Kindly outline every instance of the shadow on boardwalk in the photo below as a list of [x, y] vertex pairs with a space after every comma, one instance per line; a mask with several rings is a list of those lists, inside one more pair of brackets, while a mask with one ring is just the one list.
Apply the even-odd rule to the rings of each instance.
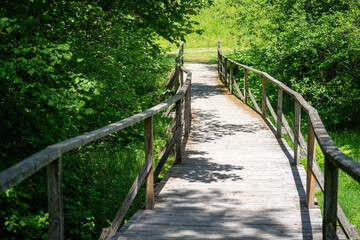
[[193, 73], [192, 97], [193, 117], [193, 127], [186, 151], [183, 156], [183, 164], [174, 165], [166, 175], [159, 187], [160, 192], [155, 199], [155, 209], [151, 211], [139, 211], [121, 230], [116, 236], [120, 239], [314, 239], [321, 239], [321, 218], [319, 209], [315, 209], [315, 222], [311, 217], [313, 213], [305, 208], [305, 191], [300, 176], [305, 174], [301, 167], [292, 166], [293, 160], [292, 153], [281, 140], [275, 138], [270, 132], [271, 126], [267, 126], [259, 116], [244, 109], [230, 101], [224, 88], [217, 85], [214, 71], [216, 67], [203, 64], [193, 64], [188, 67]]

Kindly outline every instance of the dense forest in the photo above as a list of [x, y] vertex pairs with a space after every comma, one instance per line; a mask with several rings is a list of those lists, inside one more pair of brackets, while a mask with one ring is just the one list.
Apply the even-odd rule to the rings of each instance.
[[[268, 73], [300, 93], [316, 108], [335, 142], [346, 153], [360, 162], [359, 136], [360, 98], [360, 5], [358, 1], [342, 0], [315, 1], [285, 0], [179, 0], [175, 1], [159, 0], [107, 0], [103, 1], [41, 0], [5, 0], [0, 2], [0, 157], [0, 172], [46, 146], [95, 129], [142, 111], [161, 101], [166, 90], [163, 86], [174, 62], [164, 49], [169, 45], [176, 46], [181, 40], [185, 40], [185, 60], [216, 62], [217, 41], [221, 42], [224, 51], [237, 61]], [[132, 127], [64, 156], [64, 181], [65, 235], [67, 239], [94, 239], [98, 237], [102, 229], [110, 224], [125, 195], [144, 160], [143, 149], [143, 126]], [[28, 180], [0, 195], [0, 235], [2, 239], [41, 239], [46, 235], [48, 224], [46, 185], [46, 171], [33, 176]], [[360, 185], [345, 176], [340, 182], [339, 200], [351, 222], [360, 228]], [[166, 119], [155, 119], [155, 148], [162, 145]], [[256, 91], [262, 82], [249, 83], [255, 96], [261, 96], [261, 91]], [[134, 211], [143, 204], [143, 196], [139, 196], [134, 207]], [[285, 102], [284, 110], [292, 110], [294, 104]], [[323, 167], [323, 156], [317, 154], [318, 161]], [[192, 49], [188, 48], [205, 48], [202, 53]], [[243, 72], [236, 72], [237, 79], [243, 77]]]
[[303, 95], [319, 112], [323, 120], [328, 127], [349, 128], [359, 127], [360, 105], [360, 7], [359, 1], [314, 1], [301, 1], [291, 0], [281, 1], [273, 0], [265, 1], [259, 0], [255, 1], [238, 0], [228, 2], [237, 9], [235, 14], [237, 38], [241, 47], [249, 51], [238, 51], [237, 57], [241, 62], [252, 65], [268, 73]]
[[[192, 26], [197, 23], [189, 18], [212, 1], [172, 1], [162, 0], [158, 1], [128, 0], [103, 1], [39, 0], [26, 1], [18, 0], [0, 1], [0, 92], [0, 154], [1, 158], [0, 170], [3, 170], [46, 146], [95, 129], [142, 111], [162, 100], [165, 90], [163, 86], [174, 62], [169, 60], [156, 42], [159, 36], [171, 42], [178, 42], [188, 33], [195, 31]], [[103, 203], [113, 195], [121, 197], [130, 188], [122, 182], [133, 177], [131, 167], [136, 165], [136, 160], [141, 158], [137, 153], [142, 146], [127, 146], [127, 142], [141, 142], [143, 135], [141, 129], [130, 129], [72, 153], [68, 156], [64, 156], [64, 199], [66, 230], [66, 239], [89, 239], [96, 238], [103, 228], [111, 222], [122, 201]], [[14, 188], [10, 189], [0, 196], [1, 207], [0, 218], [0, 234], [2, 239], [42, 239], [47, 231], [46, 181], [45, 172], [41, 172]], [[114, 160], [108, 162], [106, 156], [122, 159], [121, 163]], [[114, 170], [114, 178], [106, 177]], [[126, 162], [132, 155], [136, 158]]]

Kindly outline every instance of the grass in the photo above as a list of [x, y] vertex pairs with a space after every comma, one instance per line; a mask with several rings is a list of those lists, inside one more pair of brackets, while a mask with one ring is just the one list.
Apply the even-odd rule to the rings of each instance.
[[[200, 23], [194, 28], [197, 30], [203, 30], [203, 34], [192, 33], [185, 36], [184, 43], [185, 41], [184, 50], [184, 58], [185, 62], [198, 62], [214, 64], [217, 63], [217, 51], [218, 41], [221, 41], [222, 52], [225, 54], [230, 53], [231, 49], [237, 47], [237, 42], [235, 36], [235, 32], [234, 28], [235, 24], [234, 20], [235, 8], [226, 4], [227, 0], [215, 0], [213, 5], [208, 8], [204, 9], [197, 15], [192, 17], [192, 19]], [[162, 47], [167, 48], [169, 52], [175, 52], [177, 48], [176, 44], [171, 44], [164, 39], [160, 39], [159, 42]]]

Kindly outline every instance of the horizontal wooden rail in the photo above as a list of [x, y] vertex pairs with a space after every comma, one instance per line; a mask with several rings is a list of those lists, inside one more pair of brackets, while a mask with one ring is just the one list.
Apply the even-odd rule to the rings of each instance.
[[[222, 54], [219, 41], [218, 46], [218, 71], [220, 79], [225, 78], [226, 83], [227, 70], [225, 63], [230, 62], [231, 66], [237, 66], [244, 69], [244, 97], [242, 97], [236, 83], [234, 83], [239, 95], [245, 104], [247, 104], [247, 96], [249, 95], [257, 111], [265, 118], [266, 105], [277, 124], [277, 136], [281, 137], [282, 124], [290, 136], [295, 147], [294, 154], [294, 164], [297, 164], [299, 157], [300, 146], [302, 147], [301, 152], [307, 155], [308, 161], [306, 202], [308, 207], [313, 206], [314, 196], [314, 178], [318, 181], [324, 194], [324, 209], [323, 232], [324, 239], [332, 239], [336, 234], [336, 222], [339, 221], [347, 237], [352, 239], [356, 239], [360, 238], [359, 234], [355, 228], [350, 225], [337, 201], [338, 170], [339, 168], [358, 182], [360, 182], [360, 164], [339, 150], [327, 132], [316, 109], [311, 106], [301, 95], [273, 77], [266, 73], [237, 62]], [[260, 109], [248, 88], [248, 71], [261, 75], [263, 80], [262, 95], [262, 109]], [[286, 119], [282, 113], [282, 102], [283, 92], [289, 95], [295, 100], [295, 128], [293, 133]], [[277, 112], [275, 112], [266, 96], [266, 82], [270, 82], [274, 84], [278, 87], [278, 99]], [[308, 124], [309, 128], [309, 140], [307, 147], [306, 142], [300, 131], [300, 120], [301, 108], [308, 114], [309, 118]], [[316, 162], [314, 150], [315, 140], [312, 140], [312, 136], [318, 143], [325, 157], [325, 178]]]
[[[170, 74], [167, 86], [172, 88], [178, 86], [173, 96], [169, 99], [145, 111], [98, 129], [56, 144], [49, 146], [7, 169], [0, 173], [0, 194], [21, 182], [47, 165], [48, 185], [49, 219], [49, 229], [47, 239], [64, 239], [64, 217], [62, 201], [62, 154], [66, 153], [118, 131], [126, 128], [138, 122], [144, 121], [145, 127], [145, 163], [139, 173], [120, 208], [114, 220], [109, 228], [104, 229], [100, 239], [109, 239], [117, 230], [143, 182], [146, 178], [146, 209], [152, 209], [154, 204], [153, 151], [153, 116], [175, 104], [179, 106], [184, 102], [184, 112], [183, 116], [176, 116], [175, 127], [170, 131], [176, 131], [169, 140], [165, 153], [161, 160], [163, 166], [169, 155], [169, 150], [176, 145], [177, 149], [184, 149], [182, 143], [187, 141], [182, 139], [189, 135], [191, 122], [191, 108], [190, 104], [191, 92], [191, 81], [192, 75], [190, 71], [183, 67], [183, 42], [178, 49], [175, 67]], [[177, 151], [177, 162], [181, 162], [181, 151]], [[184, 83], [183, 79], [184, 74], [186, 74], [186, 79]], [[182, 115], [182, 111], [177, 111], [178, 115]], [[161, 172], [161, 168], [157, 167], [157, 172]], [[184, 118], [184, 124], [182, 124], [180, 119]], [[185, 137], [181, 136], [184, 131]]]

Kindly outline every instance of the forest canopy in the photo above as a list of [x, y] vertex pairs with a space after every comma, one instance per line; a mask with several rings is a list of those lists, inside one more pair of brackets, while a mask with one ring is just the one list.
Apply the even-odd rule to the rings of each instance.
[[[159, 95], [157, 91], [156, 79], [164, 74], [164, 67], [170, 67], [161, 60], [161, 51], [155, 40], [160, 36], [173, 42], [178, 41], [186, 34], [193, 31], [192, 26], [197, 23], [189, 18], [212, 1], [171, 1], [163, 0], [157, 1], [131, 0], [111, 1], [50, 1], [42, 0], [22, 1], [10, 0], [0, 2], [0, 74], [1, 78], [0, 87], [0, 127], [1, 137], [0, 154], [4, 157], [10, 158], [23, 150], [38, 149], [47, 145], [79, 134], [122, 118], [147, 107], [154, 97]], [[137, 102], [138, 96], [144, 99], [142, 103]], [[11, 153], [14, 148], [16, 152]]]

